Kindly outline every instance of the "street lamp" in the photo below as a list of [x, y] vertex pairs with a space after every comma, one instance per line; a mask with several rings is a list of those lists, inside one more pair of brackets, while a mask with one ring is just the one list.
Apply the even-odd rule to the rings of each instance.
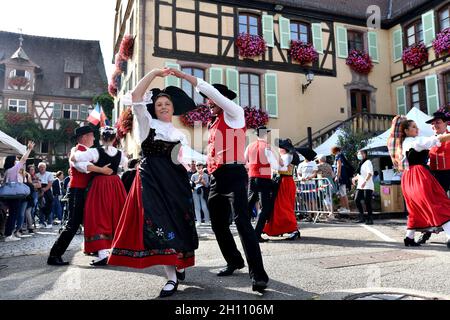
[[310, 71], [304, 76], [306, 76], [306, 80], [307, 80], [306, 84], [302, 84], [302, 93], [303, 95], [309, 85], [311, 84], [314, 79], [314, 74]]

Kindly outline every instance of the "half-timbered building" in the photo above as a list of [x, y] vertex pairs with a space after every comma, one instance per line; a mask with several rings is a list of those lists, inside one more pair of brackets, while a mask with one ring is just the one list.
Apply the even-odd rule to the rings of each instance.
[[[117, 0], [114, 34], [116, 54], [125, 34], [135, 35], [135, 51], [122, 78], [117, 98], [116, 120], [121, 110], [120, 98], [127, 90], [131, 89], [144, 74], [153, 68], [167, 66], [178, 68], [212, 83], [224, 83], [238, 94], [237, 101], [242, 107], [251, 106], [265, 110], [270, 116], [269, 127], [280, 129], [280, 135], [300, 144], [306, 144], [308, 126], [314, 143], [320, 143], [345, 121], [374, 134], [387, 129], [394, 114], [407, 112], [412, 106], [418, 106], [429, 115], [450, 98], [450, 66], [447, 55], [435, 57], [431, 43], [437, 33], [449, 26], [449, 1], [421, 0], [362, 0], [358, 1], [310, 0], [273, 0], [261, 1], [211, 0]], [[267, 46], [265, 53], [255, 58], [246, 58], [239, 55], [236, 40], [240, 33], [263, 36]], [[313, 45], [320, 58], [312, 63], [301, 65], [288, 53], [292, 40], [299, 40]], [[418, 67], [408, 67], [402, 60], [403, 49], [417, 42], [425, 42], [429, 55], [429, 59]], [[369, 74], [356, 73], [346, 63], [349, 53], [354, 49], [368, 53], [374, 65]], [[204, 101], [189, 84], [172, 77], [157, 81], [156, 86], [175, 85], [181, 87], [199, 103]], [[131, 140], [127, 138], [129, 151], [137, 151]]]
[[[52, 130], [59, 129], [61, 119], [71, 119], [80, 124], [84, 123], [92, 106], [92, 98], [107, 91], [107, 79], [99, 42], [93, 41], [53, 38], [36, 36], [0, 31], [0, 110], [31, 114], [44, 130]], [[54, 162], [56, 157], [62, 157], [66, 156], [71, 147], [69, 136], [67, 142], [54, 145], [46, 141], [37, 141], [36, 153], [40, 158], [45, 159], [50, 163]]]

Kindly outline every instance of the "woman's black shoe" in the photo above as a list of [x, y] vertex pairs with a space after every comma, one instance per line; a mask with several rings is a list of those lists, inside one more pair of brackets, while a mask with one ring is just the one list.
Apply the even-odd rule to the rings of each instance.
[[412, 239], [411, 239], [407, 237], [405, 238], [404, 239], [404, 243], [406, 247], [410, 246], [415, 247], [422, 246], [418, 243], [414, 241], [416, 240]]
[[450, 239], [448, 240], [447, 241], [447, 248], [450, 249]]
[[171, 290], [161, 290], [160, 295], [161, 298], [163, 298], [171, 296], [177, 291], [178, 283], [171, 280], [167, 281], [166, 285], [170, 285], [170, 284], [174, 286], [175, 287]]
[[183, 272], [178, 272], [178, 270], [176, 270], [176, 273], [177, 279], [182, 281], [185, 280], [186, 273], [184, 269]]
[[299, 231], [295, 231], [295, 232], [290, 235], [290, 236], [285, 239], [286, 240], [294, 240], [298, 238], [299, 240], [300, 238], [300, 233]]
[[105, 258], [95, 261], [97, 260], [92, 260], [90, 264], [92, 266], [105, 266], [107, 265], [108, 257], [105, 257]]
[[431, 236], [431, 232], [425, 232], [423, 233], [422, 233], [417, 242], [417, 243], [421, 244], [425, 244], [427, 240], [428, 241], [429, 240]]

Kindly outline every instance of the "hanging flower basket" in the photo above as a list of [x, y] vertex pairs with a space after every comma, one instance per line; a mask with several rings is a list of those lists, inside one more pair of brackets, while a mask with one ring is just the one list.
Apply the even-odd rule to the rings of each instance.
[[116, 71], [118, 70], [121, 72], [126, 73], [127, 71], [127, 65], [128, 63], [126, 58], [119, 53], [115, 55], [115, 61]]
[[358, 73], [362, 74], [366, 74], [370, 73], [373, 67], [373, 65], [372, 61], [370, 57], [366, 52], [359, 50], [354, 49], [352, 50], [351, 50], [346, 60], [346, 64], [353, 70]]
[[245, 115], [246, 127], [249, 129], [255, 129], [261, 126], [263, 126], [267, 124], [269, 120], [268, 114], [264, 111], [256, 108], [247, 106], [248, 107], [244, 107]]
[[303, 42], [301, 41], [291, 41], [290, 48], [288, 51], [288, 53], [294, 60], [298, 62], [302, 65], [308, 64], [317, 61], [319, 56], [312, 44]]
[[11, 86], [20, 87], [24, 87], [29, 84], [29, 79], [25, 77], [21, 76], [15, 76], [9, 78], [8, 83]]
[[410, 47], [405, 48], [402, 55], [402, 59], [405, 64], [411, 67], [417, 67], [421, 65], [428, 60], [428, 51], [424, 43], [420, 42], [421, 43], [411, 45]]
[[187, 127], [191, 127], [193, 128], [196, 122], [201, 122], [202, 126], [202, 127], [206, 127], [209, 121], [211, 120], [212, 116], [211, 112], [209, 107], [203, 104], [200, 104], [197, 108], [188, 112], [184, 114], [180, 117], [181, 122]]
[[117, 87], [115, 87], [112, 83], [110, 84], [109, 84], [108, 88], [108, 92], [112, 97], [116, 97], [117, 95], [118, 90]]
[[126, 108], [125, 108], [120, 115], [118, 120], [115, 126], [117, 129], [117, 139], [121, 139], [125, 138], [126, 134], [130, 132], [131, 132], [133, 123], [133, 116], [131, 106], [130, 106]]
[[120, 55], [126, 59], [127, 60], [133, 58], [134, 44], [135, 41], [133, 36], [131, 35], [125, 35], [122, 40], [119, 51]]
[[240, 33], [235, 42], [237, 48], [240, 56], [249, 58], [259, 56], [265, 53], [267, 47], [265, 40], [261, 36], [257, 35], [252, 35], [245, 33]]
[[447, 28], [437, 34], [436, 38], [432, 43], [434, 49], [437, 56], [445, 55], [449, 53], [450, 51], [450, 28]]

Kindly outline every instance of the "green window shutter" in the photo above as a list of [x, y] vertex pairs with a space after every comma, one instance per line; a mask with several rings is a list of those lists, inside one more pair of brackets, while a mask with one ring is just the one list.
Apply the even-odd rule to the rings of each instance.
[[313, 23], [312, 25], [311, 23], [313, 45], [316, 50], [319, 54], [323, 54], [323, 47], [322, 28], [321, 23]]
[[80, 119], [85, 120], [83, 119], [87, 119], [88, 115], [88, 106], [84, 105], [81, 105], [80, 108]]
[[422, 22], [424, 38], [424, 42], [427, 47], [430, 47], [432, 44], [432, 42], [435, 38], [435, 25], [434, 12], [435, 11], [431, 10], [422, 15]]
[[[175, 86], [180, 88], [181, 86], [181, 79], [178, 78], [174, 76], [169, 76], [165, 77], [165, 87], [170, 86]], [[181, 70], [180, 65], [176, 63], [170, 62], [166, 62], [165, 65], [165, 67], [171, 68], [175, 68], [179, 70]]]
[[227, 68], [226, 71], [226, 84], [229, 89], [233, 91], [237, 94], [237, 96], [234, 100], [238, 105], [239, 103], [239, 74], [237, 70], [229, 68]]
[[274, 45], [274, 33], [273, 20], [273, 16], [269, 15], [264, 15], [263, 14], [262, 19], [263, 37], [268, 47], [273, 47]]
[[277, 74], [273, 73], [268, 73], [264, 75], [265, 83], [265, 92], [266, 110], [269, 116], [275, 118], [279, 117], [278, 116], [278, 101]]
[[425, 78], [426, 88], [427, 103], [428, 109], [428, 114], [431, 115], [438, 110], [439, 106], [438, 84], [436, 75], [430, 75]]
[[347, 33], [347, 29], [344, 27], [338, 26], [336, 27], [337, 41], [338, 57], [346, 59], [348, 56], [348, 48]]
[[378, 36], [377, 32], [368, 32], [368, 38], [369, 54], [373, 61], [378, 63], [379, 61], [378, 41]]
[[280, 47], [283, 49], [289, 49], [290, 47], [290, 40], [291, 42], [290, 33], [290, 20], [281, 16], [279, 18], [279, 22], [280, 42]]
[[405, 86], [399, 86], [401, 87], [397, 87], [397, 114], [401, 115], [405, 115], [406, 113], [406, 91]]
[[209, 71], [209, 83], [212, 84], [223, 84], [223, 72], [222, 68], [211, 67]]
[[402, 30], [400, 29], [393, 31], [393, 52], [394, 62], [400, 61], [402, 59], [403, 47], [403, 41]]
[[62, 104], [56, 103], [55, 102], [53, 109], [53, 119], [60, 119], [62, 115]]

